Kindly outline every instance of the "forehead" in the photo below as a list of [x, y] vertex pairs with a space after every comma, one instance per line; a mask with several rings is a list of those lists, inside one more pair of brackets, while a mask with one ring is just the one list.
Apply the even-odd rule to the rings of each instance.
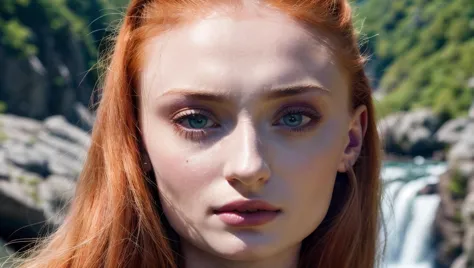
[[203, 19], [170, 30], [150, 40], [145, 47], [145, 61], [141, 79], [142, 89], [158, 96], [173, 88], [214, 89], [241, 92], [271, 87], [290, 86], [294, 84], [315, 84], [333, 91], [346, 88], [342, 73], [338, 67], [329, 47], [328, 38], [314, 30], [309, 32], [301, 25], [281, 13], [271, 10], [261, 10], [258, 15], [239, 17], [215, 14]]

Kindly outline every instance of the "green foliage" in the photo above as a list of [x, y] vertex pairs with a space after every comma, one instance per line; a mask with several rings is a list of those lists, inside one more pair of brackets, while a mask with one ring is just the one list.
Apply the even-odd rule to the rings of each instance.
[[36, 47], [28, 42], [28, 41], [32, 34], [29, 28], [19, 23], [18, 19], [13, 19], [6, 21], [0, 20], [0, 28], [3, 33], [1, 40], [1, 44], [7, 46], [16, 50], [23, 51], [24, 55], [32, 55], [37, 53]]
[[437, 112], [452, 117], [464, 115], [472, 102], [474, 95], [474, 90], [467, 87], [467, 81], [470, 77], [474, 77], [474, 6], [471, 0], [401, 0], [393, 1], [367, 0], [361, 2], [357, 7], [357, 24], [364, 34], [361, 39], [368, 39], [364, 49], [372, 56], [377, 88], [387, 93], [386, 97], [380, 102], [376, 104], [380, 117], [395, 111], [414, 109], [420, 107], [432, 107]]
[[86, 54], [95, 61], [97, 54], [97, 43], [104, 37], [106, 25], [111, 21], [108, 18], [108, 13], [113, 13], [113, 2], [109, 0], [37, 0], [33, 1], [29, 0], [2, 0], [0, 7], [0, 45], [21, 56], [27, 56], [39, 53], [38, 48], [45, 29], [53, 34], [58, 38], [73, 38], [79, 40], [86, 48]]

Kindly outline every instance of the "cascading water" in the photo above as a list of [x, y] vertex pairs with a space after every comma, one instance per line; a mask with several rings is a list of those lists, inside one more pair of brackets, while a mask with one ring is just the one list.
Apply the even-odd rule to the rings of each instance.
[[384, 239], [386, 247], [383, 267], [390, 268], [433, 268], [434, 253], [432, 229], [435, 216], [440, 200], [438, 194], [426, 195], [419, 195], [420, 191], [429, 185], [438, 183], [439, 177], [446, 169], [446, 163], [422, 161], [418, 160], [411, 163], [405, 163], [389, 162], [385, 163], [382, 172], [382, 176], [384, 184], [384, 196], [382, 206], [383, 215], [386, 227], [385, 232]]
[[440, 199], [439, 195], [428, 195], [422, 196], [416, 198], [413, 204], [412, 222], [406, 233], [406, 239], [405, 244], [411, 246], [404, 246], [399, 259], [401, 264], [423, 263], [431, 260], [431, 256], [433, 252], [430, 251], [431, 234], [425, 230], [431, 230], [432, 225]]

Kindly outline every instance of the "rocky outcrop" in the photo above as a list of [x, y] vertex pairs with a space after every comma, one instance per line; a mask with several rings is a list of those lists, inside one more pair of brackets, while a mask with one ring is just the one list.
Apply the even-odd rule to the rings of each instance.
[[418, 156], [431, 157], [437, 151], [444, 149], [444, 144], [439, 140], [435, 134], [442, 124], [443, 123], [435, 113], [428, 109], [420, 109], [412, 112], [401, 112], [390, 115], [378, 122], [379, 131], [380, 135], [383, 139], [385, 151], [391, 154], [406, 156]]
[[464, 134], [466, 130], [466, 127], [470, 126], [471, 119], [467, 117], [462, 117], [464, 118], [459, 118], [451, 120], [447, 122], [439, 129], [435, 135], [435, 137], [438, 141], [449, 145], [453, 145], [457, 143], [461, 138]]
[[442, 128], [438, 134], [452, 144], [451, 148], [447, 154], [449, 169], [440, 179], [439, 190], [441, 202], [436, 219], [436, 224], [439, 240], [437, 258], [437, 267], [444, 268], [463, 268], [474, 267], [474, 118], [469, 118], [465, 119], [458, 119], [446, 124], [451, 124], [444, 129], [450, 129], [451, 136], [441, 132]]
[[[474, 267], [474, 114], [444, 122], [434, 113], [428, 109], [421, 109], [416, 111], [395, 113], [379, 121], [379, 131], [384, 143], [385, 151], [390, 155], [407, 156], [412, 158], [418, 155], [446, 160], [448, 164], [448, 170], [440, 177], [438, 188], [435, 192], [439, 193], [441, 201], [435, 220], [435, 227], [437, 235], [437, 268], [461, 268]], [[423, 191], [432, 193], [433, 189], [423, 189]]]
[[[41, 120], [53, 115], [62, 115], [75, 124], [80, 119], [75, 110], [75, 104], [80, 103], [86, 106], [95, 103], [96, 99], [91, 99], [93, 88], [97, 85], [98, 75], [96, 62], [100, 51], [99, 44], [105, 45], [108, 41], [100, 42], [107, 33], [106, 28], [109, 22], [110, 16], [106, 16], [109, 11], [108, 6], [104, 1], [90, 0], [85, 4], [80, 0], [69, 0], [52, 5], [47, 1], [8, 1], [5, 8], [0, 8], [0, 18], [2, 22], [0, 28], [0, 36], [6, 37], [0, 44], [0, 65], [3, 69], [0, 73], [0, 101], [5, 104], [8, 113]], [[12, 30], [4, 25], [9, 25], [16, 28]], [[7, 28], [15, 34], [11, 34]]]
[[[9, 55], [0, 45], [0, 66], [9, 66], [0, 73], [0, 99], [6, 103], [8, 113], [39, 119], [43, 119], [54, 114], [64, 115], [70, 122], [76, 122], [80, 119], [74, 109], [75, 103], [81, 103], [86, 106], [90, 104], [93, 82], [85, 76], [85, 72], [88, 68], [82, 56], [82, 46], [70, 38], [64, 38], [69, 41], [65, 44], [59, 44], [46, 34], [41, 40], [45, 42], [44, 46], [43, 59], [33, 55], [28, 58], [20, 58]], [[57, 50], [57, 46], [61, 46], [61, 50]], [[59, 51], [64, 51], [62, 55]]]
[[384, 118], [378, 122], [379, 133], [383, 141], [385, 151], [390, 155], [406, 156], [411, 157], [420, 156], [445, 160], [449, 157], [453, 162], [453, 155], [456, 158], [470, 158], [474, 153], [468, 139], [463, 137], [470, 133], [474, 133], [474, 115], [470, 116], [457, 118], [444, 122], [439, 115], [428, 109], [420, 109], [409, 112], [401, 112], [390, 115]]
[[[12, 115], [0, 115], [0, 203], [0, 238], [9, 242], [21, 239], [35, 238], [53, 229], [63, 220], [64, 211], [73, 195], [75, 187], [75, 181], [81, 170], [90, 141], [89, 135], [79, 128], [68, 123], [63, 116], [56, 116], [50, 117], [43, 121], [38, 121]], [[16, 242], [10, 244], [16, 251], [29, 244]]]
[[439, 190], [439, 194], [441, 198], [441, 202], [435, 220], [435, 226], [438, 240], [436, 261], [439, 268], [449, 268], [452, 263], [462, 252], [463, 233], [462, 220], [462, 216], [460, 213], [463, 202], [464, 193], [461, 178], [451, 170], [447, 170], [449, 171], [440, 177]]

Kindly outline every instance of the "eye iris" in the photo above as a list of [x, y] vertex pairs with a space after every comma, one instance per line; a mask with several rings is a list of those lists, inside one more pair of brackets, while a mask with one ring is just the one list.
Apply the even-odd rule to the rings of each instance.
[[190, 127], [196, 129], [204, 128], [207, 124], [208, 123], [208, 119], [206, 116], [200, 115], [193, 115], [188, 118], [188, 122]]
[[290, 114], [286, 115], [282, 118], [284, 123], [285, 124], [292, 127], [297, 126], [298, 126], [302, 123], [303, 119], [303, 117], [301, 114], [297, 114], [293, 113], [294, 114]]

